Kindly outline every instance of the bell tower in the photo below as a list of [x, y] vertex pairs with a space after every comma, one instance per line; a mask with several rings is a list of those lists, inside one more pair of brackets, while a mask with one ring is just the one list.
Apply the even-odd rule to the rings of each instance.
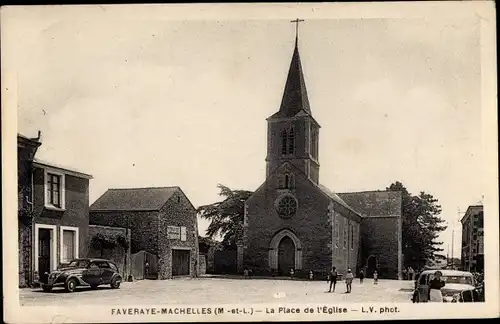
[[298, 23], [302, 21], [298, 19], [291, 22], [296, 23], [296, 33], [295, 44], [283, 95], [279, 111], [267, 118], [268, 126], [266, 168], [266, 179], [277, 168], [285, 162], [289, 162], [301, 171], [309, 178], [317, 184], [319, 180], [319, 132], [320, 126], [313, 117], [311, 111], [306, 88], [298, 47]]

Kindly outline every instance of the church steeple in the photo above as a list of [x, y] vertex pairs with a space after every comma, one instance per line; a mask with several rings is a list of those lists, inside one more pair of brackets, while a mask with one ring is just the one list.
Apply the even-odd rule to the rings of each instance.
[[268, 176], [281, 165], [286, 162], [290, 163], [303, 173], [314, 182], [318, 183], [319, 173], [318, 151], [319, 133], [319, 125], [312, 116], [298, 47], [298, 23], [303, 20], [298, 19], [291, 21], [297, 24], [296, 29], [295, 45], [286, 81], [282, 99], [279, 111], [267, 119], [268, 121], [268, 144], [266, 176]]
[[298, 36], [296, 36], [295, 42], [295, 46], [286, 82], [279, 113], [280, 117], [293, 117], [302, 110], [311, 115], [311, 112], [302, 67], [298, 46]]

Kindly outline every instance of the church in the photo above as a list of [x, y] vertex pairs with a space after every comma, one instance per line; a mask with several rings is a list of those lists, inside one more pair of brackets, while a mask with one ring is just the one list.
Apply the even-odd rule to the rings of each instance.
[[296, 34], [294, 49], [279, 111], [267, 118], [268, 129], [267, 136], [266, 177], [264, 182], [245, 203], [245, 209], [242, 239], [238, 243], [237, 261], [239, 271], [250, 268], [257, 274], [269, 274], [287, 277], [292, 269], [296, 276], [306, 276], [311, 272], [325, 274], [334, 265], [340, 274], [345, 274], [348, 268], [356, 275], [362, 270], [370, 278], [376, 269], [380, 278], [400, 279], [402, 267], [402, 198], [400, 192], [386, 191], [372, 191], [348, 193], [335, 193], [320, 183], [319, 142], [320, 124], [313, 116], [308, 97], [298, 46], [298, 38]]

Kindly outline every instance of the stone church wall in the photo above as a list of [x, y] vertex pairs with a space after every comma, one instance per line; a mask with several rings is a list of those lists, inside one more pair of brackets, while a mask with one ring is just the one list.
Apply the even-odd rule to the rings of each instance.
[[378, 271], [381, 278], [399, 279], [399, 264], [402, 260], [401, 249], [401, 235], [402, 197], [400, 192], [390, 191], [369, 191], [367, 192], [342, 193], [338, 195], [355, 210], [364, 216], [361, 225], [361, 245], [359, 261], [359, 266], [364, 268], [366, 275], [371, 276], [366, 270], [368, 258], [372, 255], [376, 257], [378, 265]]
[[275, 209], [275, 201], [280, 194], [277, 189], [277, 178], [275, 174], [266, 180], [266, 185], [259, 189], [247, 202], [247, 225], [244, 254], [244, 266], [256, 269], [266, 269], [268, 273], [272, 272], [269, 266], [269, 248], [272, 237], [283, 228], [290, 230], [300, 239], [302, 246], [302, 270], [307, 272], [311, 270], [323, 271], [331, 266], [331, 251], [329, 246], [331, 239], [331, 228], [328, 224], [328, 208], [329, 200], [306, 179], [304, 175], [296, 172], [295, 189], [290, 192], [299, 200], [297, 213], [289, 219], [281, 219]]
[[[353, 273], [357, 274], [360, 244], [360, 236], [359, 234], [360, 224], [352, 220], [349, 223], [347, 218], [337, 213], [334, 221], [339, 223], [339, 230], [338, 239], [336, 239], [337, 235], [335, 232], [333, 236], [334, 260], [333, 264], [337, 269], [340, 274], [345, 274], [349, 267]], [[349, 225], [353, 225], [354, 234], [353, 238], [351, 234]], [[346, 240], [347, 246], [344, 247], [344, 239]], [[334, 229], [335, 231], [335, 224]]]
[[389, 218], [365, 218], [362, 222], [362, 253], [361, 262], [362, 266], [367, 266], [367, 261], [370, 255], [376, 256], [378, 263], [378, 271], [380, 278], [398, 279], [398, 231], [396, 230], [398, 225], [398, 218], [394, 217]]

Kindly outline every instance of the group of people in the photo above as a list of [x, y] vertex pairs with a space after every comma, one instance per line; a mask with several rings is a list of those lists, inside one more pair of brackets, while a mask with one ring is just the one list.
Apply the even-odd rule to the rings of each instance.
[[417, 273], [419, 272], [415, 271], [411, 266], [407, 269], [403, 269], [402, 273], [403, 275], [403, 280], [410, 280], [414, 281], [417, 277]]
[[[335, 292], [336, 283], [339, 276], [335, 266], [331, 270], [328, 275], [329, 288], [329, 292], [332, 292], [332, 288], [333, 288], [333, 292]], [[346, 293], [351, 293], [352, 287], [352, 283], [354, 279], [354, 276], [351, 270], [352, 269], [348, 269], [346, 274], [345, 277], [346, 289]], [[363, 284], [364, 278], [365, 276], [363, 270], [360, 270], [359, 276], [360, 282], [360, 284]], [[377, 285], [378, 283], [378, 275], [377, 271], [374, 271], [373, 274], [374, 284]]]

